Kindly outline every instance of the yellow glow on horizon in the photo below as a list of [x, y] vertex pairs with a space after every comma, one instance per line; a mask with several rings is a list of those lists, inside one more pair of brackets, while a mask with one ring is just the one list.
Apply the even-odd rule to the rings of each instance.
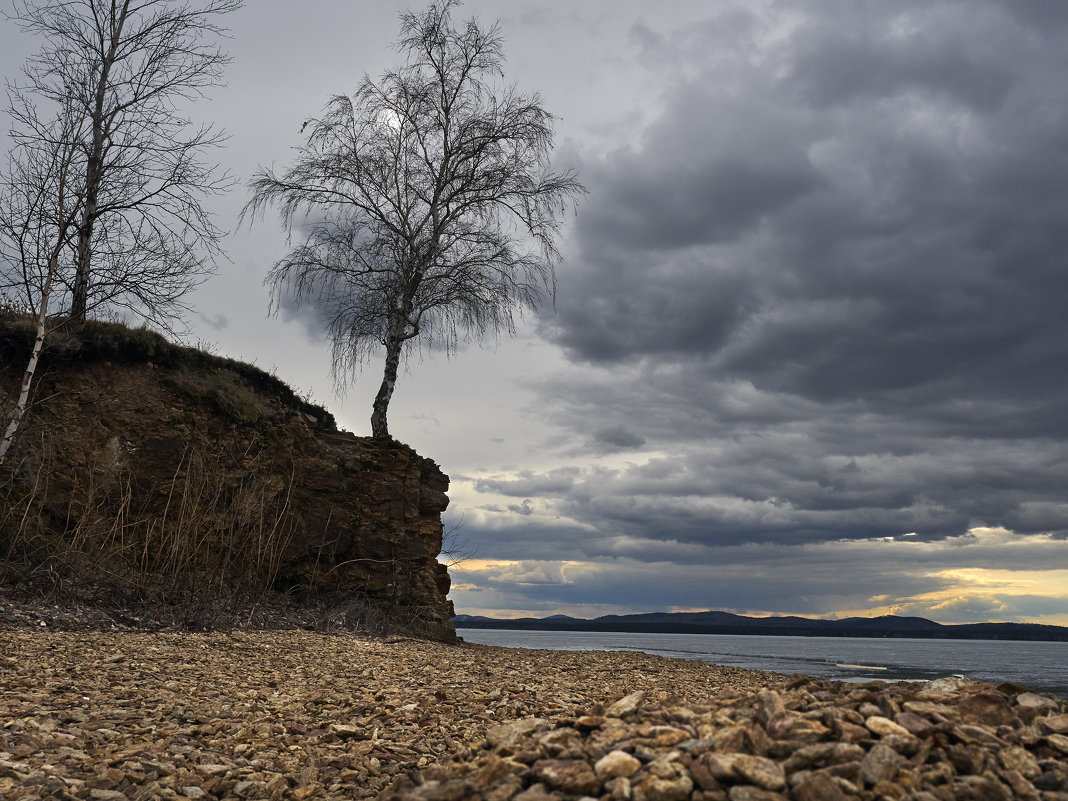
[[975, 568], [956, 568], [939, 571], [931, 575], [966, 585], [971, 592], [996, 592], [1001, 593], [1049, 595], [1055, 597], [1063, 597], [1068, 586], [1068, 569], [1044, 569], [1018, 570]]

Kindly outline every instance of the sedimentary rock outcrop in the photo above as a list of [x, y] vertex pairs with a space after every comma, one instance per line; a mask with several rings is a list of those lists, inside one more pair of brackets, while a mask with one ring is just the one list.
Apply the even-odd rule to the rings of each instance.
[[[242, 590], [247, 599], [266, 588], [295, 597], [329, 599], [341, 615], [377, 621], [383, 628], [453, 638], [448, 572], [438, 562], [449, 479], [434, 462], [395, 441], [375, 441], [338, 430], [328, 412], [301, 399], [276, 378], [253, 367], [174, 345], [151, 333], [95, 323], [70, 339], [59, 338], [46, 356], [26, 427], [7, 465], [9, 472], [0, 534], [26, 564], [46, 560], [68, 580], [70, 574], [124, 592], [151, 592], [172, 598], [197, 596], [202, 606]], [[6, 386], [16, 386], [20, 372], [18, 328], [1, 329]]]

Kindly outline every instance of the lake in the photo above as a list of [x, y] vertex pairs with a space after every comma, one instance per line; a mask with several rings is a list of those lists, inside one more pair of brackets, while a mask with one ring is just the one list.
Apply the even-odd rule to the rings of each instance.
[[960, 674], [973, 679], [996, 682], [1009, 681], [1068, 698], [1068, 643], [1056, 642], [810, 637], [742, 635], [529, 631], [457, 628], [457, 633], [468, 642], [508, 647], [559, 650], [618, 650], [641, 651], [669, 657], [697, 659], [715, 664], [783, 673], [800, 673], [844, 681], [884, 680], [926, 680]]

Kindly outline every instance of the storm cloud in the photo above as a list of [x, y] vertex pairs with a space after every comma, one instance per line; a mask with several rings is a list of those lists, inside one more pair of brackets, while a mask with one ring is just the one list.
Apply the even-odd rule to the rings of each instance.
[[[662, 31], [649, 22], [631, 29], [631, 47], [663, 87], [655, 113], [630, 144], [583, 154], [583, 177], [592, 191], [575, 227], [572, 255], [561, 270], [556, 315], [544, 315], [540, 331], [565, 351], [572, 366], [538, 383], [541, 412], [593, 459], [623, 452], [609, 467], [596, 462], [569, 476], [566, 487], [527, 473], [515, 488], [500, 480], [492, 487], [505, 496], [541, 486], [554, 527], [529, 519], [514, 528], [488, 517], [480, 523], [500, 559], [558, 558], [599, 565], [580, 581], [560, 583], [553, 598], [558, 607], [583, 601], [621, 604], [636, 592], [644, 602], [822, 613], [860, 601], [876, 583], [901, 598], [944, 591], [950, 585], [932, 568], [916, 572], [919, 549], [930, 542], [964, 542], [971, 531], [995, 527], [1008, 532], [1000, 547], [1068, 538], [1068, 16], [1046, 4], [811, 2], [774, 4], [756, 10], [716, 6], [701, 23]], [[963, 593], [940, 601], [903, 601], [898, 608], [947, 620], [1050, 614], [1068, 609], [1063, 597], [1018, 603]], [[747, 559], [728, 559], [731, 548], [780, 548], [791, 573], [766, 573], [770, 551], [752, 551]], [[974, 562], [975, 550], [943, 548], [926, 552], [944, 568]], [[867, 567], [851, 585], [843, 549], [851, 542], [863, 545]], [[821, 548], [828, 571], [803, 556]], [[714, 575], [717, 592], [696, 591]]]

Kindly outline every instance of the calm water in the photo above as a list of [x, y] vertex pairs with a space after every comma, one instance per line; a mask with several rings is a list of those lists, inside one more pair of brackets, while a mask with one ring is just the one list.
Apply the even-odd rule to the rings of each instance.
[[875, 678], [890, 680], [924, 680], [957, 674], [984, 681], [1013, 681], [1040, 691], [1068, 697], [1068, 643], [809, 637], [522, 631], [480, 629], [458, 629], [458, 634], [468, 642], [511, 647], [563, 650], [630, 650], [680, 658], [698, 659], [716, 664], [784, 673], [800, 673], [840, 680], [864, 680]]

